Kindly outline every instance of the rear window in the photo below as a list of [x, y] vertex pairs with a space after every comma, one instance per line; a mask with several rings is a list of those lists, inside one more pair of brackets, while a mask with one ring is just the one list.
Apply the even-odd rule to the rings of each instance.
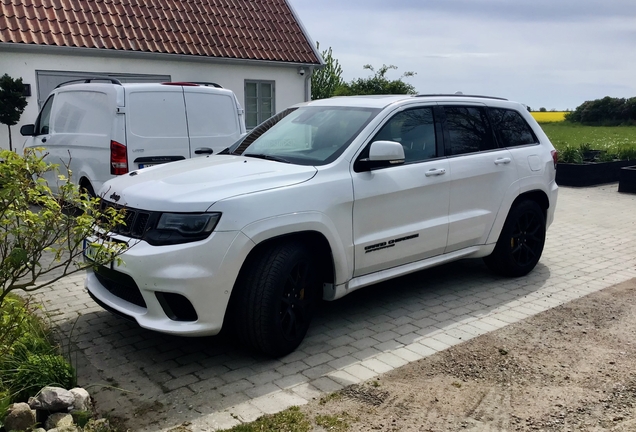
[[538, 143], [538, 140], [527, 123], [517, 111], [499, 108], [490, 108], [489, 111], [493, 127], [500, 143], [500, 147], [512, 147]]
[[127, 104], [129, 107], [127, 116], [128, 118], [128, 126], [132, 134], [141, 137], [151, 138], [156, 137], [174, 138], [181, 137], [187, 137], [187, 131], [183, 92], [155, 92], [138, 91], [131, 92]]
[[225, 136], [235, 134], [239, 132], [238, 116], [237, 109], [231, 96], [206, 93], [194, 93], [186, 92], [185, 97], [187, 112], [187, 116], [189, 131], [191, 137], [208, 137]]

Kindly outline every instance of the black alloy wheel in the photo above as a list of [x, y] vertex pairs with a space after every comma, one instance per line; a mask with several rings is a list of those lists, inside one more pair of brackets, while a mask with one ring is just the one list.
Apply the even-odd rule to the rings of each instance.
[[483, 260], [492, 271], [506, 276], [517, 277], [528, 274], [537, 264], [541, 256], [545, 242], [546, 228], [545, 215], [542, 209], [535, 201], [527, 200], [515, 204], [509, 213], [501, 232], [495, 248], [492, 254]]

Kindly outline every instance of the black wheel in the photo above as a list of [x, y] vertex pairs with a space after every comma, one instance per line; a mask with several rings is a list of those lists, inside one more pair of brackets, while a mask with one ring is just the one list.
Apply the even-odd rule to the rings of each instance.
[[288, 242], [273, 245], [258, 252], [244, 266], [237, 282], [237, 297], [233, 302], [234, 326], [243, 342], [255, 349], [269, 355], [278, 357], [292, 352], [303, 340], [309, 327], [315, 307], [321, 294], [314, 258], [307, 248], [299, 242]]
[[87, 194], [89, 198], [95, 198], [96, 196], [95, 192], [91, 184], [88, 180], [87, 180], [80, 182], [80, 191]]
[[546, 226], [544, 213], [536, 202], [527, 200], [520, 202], [512, 208], [507, 218], [493, 253], [489, 256], [484, 258], [485, 263], [492, 271], [506, 276], [517, 277], [528, 274], [537, 264], [543, 251], [545, 240]]

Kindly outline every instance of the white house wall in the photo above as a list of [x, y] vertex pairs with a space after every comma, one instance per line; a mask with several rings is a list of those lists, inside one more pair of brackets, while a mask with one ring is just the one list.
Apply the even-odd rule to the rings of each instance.
[[[0, 75], [7, 73], [14, 78], [22, 77], [24, 83], [31, 84], [31, 96], [27, 98], [28, 104], [18, 124], [11, 129], [14, 147], [18, 150], [22, 149], [25, 139], [19, 133], [20, 126], [35, 122], [38, 112], [36, 77], [36, 70], [80, 72], [170, 75], [173, 81], [209, 81], [214, 82], [234, 91], [244, 108], [245, 103], [244, 94], [244, 83], [245, 79], [275, 81], [275, 111], [279, 112], [289, 106], [304, 101], [305, 91], [305, 77], [298, 74], [298, 67], [291, 65], [282, 66], [252, 62], [238, 64], [218, 62], [197, 62], [185, 61], [180, 55], [178, 60], [148, 58], [103, 57], [89, 56], [83, 51], [82, 55], [60, 54], [44, 54], [37, 52], [23, 52], [5, 51], [0, 48]], [[0, 148], [8, 148], [8, 134], [6, 125], [0, 125]]]

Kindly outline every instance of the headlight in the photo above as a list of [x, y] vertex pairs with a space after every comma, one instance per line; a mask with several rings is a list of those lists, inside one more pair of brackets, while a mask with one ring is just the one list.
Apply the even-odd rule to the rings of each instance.
[[147, 232], [144, 238], [148, 243], [155, 246], [177, 244], [197, 241], [202, 240], [208, 237], [214, 229], [221, 217], [221, 213], [184, 214], [176, 213], [162, 213], [155, 228]]

